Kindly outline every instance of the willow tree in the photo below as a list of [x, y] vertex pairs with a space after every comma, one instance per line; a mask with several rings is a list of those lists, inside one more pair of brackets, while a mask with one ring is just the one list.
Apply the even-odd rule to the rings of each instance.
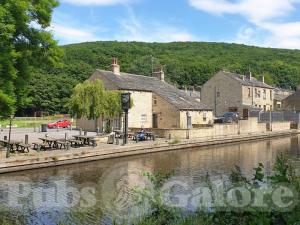
[[32, 68], [44, 65], [59, 65], [62, 54], [62, 50], [58, 46], [52, 35], [47, 29], [50, 25], [53, 9], [58, 6], [58, 0], [0, 0], [0, 116], [7, 116], [11, 114], [16, 110], [16, 106], [21, 107], [31, 101], [27, 97], [27, 86], [30, 79]]
[[74, 88], [74, 92], [70, 99], [69, 107], [72, 115], [79, 119], [83, 117], [90, 119], [97, 119], [107, 113], [107, 106], [106, 93], [103, 84], [99, 79], [94, 81], [86, 81], [83, 83], [79, 84]]
[[110, 91], [106, 92], [106, 102], [107, 102], [105, 110], [105, 116], [108, 120], [108, 125], [107, 130], [112, 130], [113, 128], [113, 119], [117, 117], [120, 117], [122, 113], [121, 103], [120, 98], [121, 100], [121, 93], [117, 91]]

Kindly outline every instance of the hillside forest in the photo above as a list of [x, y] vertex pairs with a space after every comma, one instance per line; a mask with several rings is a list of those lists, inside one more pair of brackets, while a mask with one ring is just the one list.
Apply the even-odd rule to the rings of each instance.
[[46, 112], [47, 114], [62, 113], [68, 113], [68, 103], [75, 85], [88, 79], [96, 69], [101, 69], [108, 70], [113, 57], [117, 57], [121, 67], [121, 71], [131, 73], [150, 76], [152, 69], [160, 65], [164, 66], [167, 81], [179, 86], [200, 86], [221, 69], [242, 74], [246, 74], [250, 70], [254, 76], [264, 75], [267, 83], [276, 86], [289, 89], [295, 89], [300, 82], [300, 51], [279, 49], [263, 48], [235, 44], [191, 42], [157, 43], [125, 42], [113, 42], [92, 42], [60, 46], [64, 51], [61, 67], [55, 67], [49, 66], [37, 67], [33, 69], [28, 92], [27, 104], [20, 106], [17, 110], [17, 115], [21, 116], [28, 115], [34, 115], [34, 112]]

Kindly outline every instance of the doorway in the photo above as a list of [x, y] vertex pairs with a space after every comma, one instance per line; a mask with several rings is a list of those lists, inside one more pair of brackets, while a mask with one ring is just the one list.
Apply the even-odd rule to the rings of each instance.
[[157, 114], [153, 114], [153, 118], [152, 123], [153, 121], [152, 127], [154, 128], [158, 128], [158, 115]]

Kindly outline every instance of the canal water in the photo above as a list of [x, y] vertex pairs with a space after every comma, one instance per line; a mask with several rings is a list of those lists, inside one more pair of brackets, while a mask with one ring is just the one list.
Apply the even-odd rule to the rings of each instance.
[[135, 196], [138, 191], [145, 187], [152, 186], [143, 174], [147, 172], [154, 173], [159, 171], [163, 174], [171, 174], [170, 180], [176, 180], [184, 184], [193, 186], [209, 175], [214, 180], [219, 180], [227, 179], [236, 166], [240, 168], [243, 174], [248, 177], [252, 176], [254, 168], [260, 163], [264, 164], [265, 174], [269, 174], [277, 156], [281, 154], [285, 154], [298, 169], [300, 162], [300, 136], [289, 137], [222, 145], [210, 147], [205, 147], [127, 157], [79, 164], [0, 175], [0, 222], [19, 222], [15, 224], [114, 224], [112, 222], [129, 221], [131, 215], [139, 216], [145, 211], [147, 207], [143, 210], [136, 202]]

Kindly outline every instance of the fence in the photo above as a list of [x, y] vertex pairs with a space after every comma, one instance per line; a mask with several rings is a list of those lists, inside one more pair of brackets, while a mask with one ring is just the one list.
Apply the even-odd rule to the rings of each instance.
[[258, 117], [258, 121], [261, 122], [267, 122], [271, 121], [276, 122], [291, 122], [296, 124], [300, 124], [300, 114], [295, 112], [290, 111], [274, 112], [267, 112], [259, 111], [261, 112], [255, 111], [250, 113], [250, 117]]

